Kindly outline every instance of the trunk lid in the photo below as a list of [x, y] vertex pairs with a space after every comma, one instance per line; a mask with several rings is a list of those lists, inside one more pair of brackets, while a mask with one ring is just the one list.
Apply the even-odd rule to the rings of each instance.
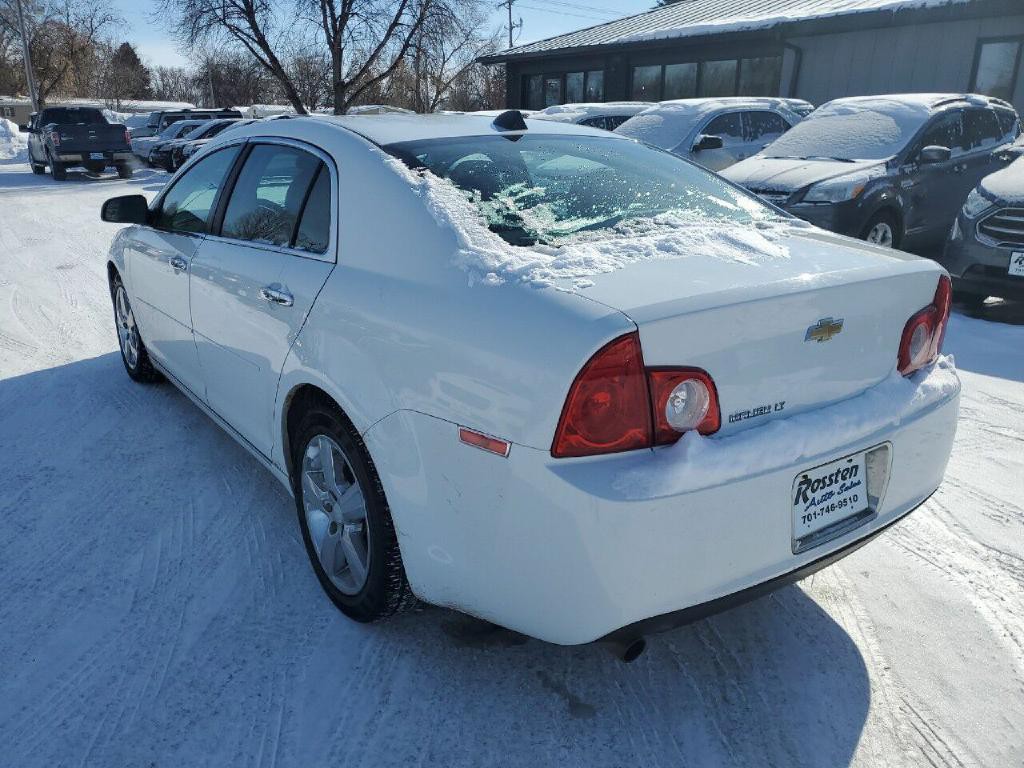
[[882, 249], [808, 227], [791, 226], [773, 243], [781, 248], [782, 257], [745, 261], [699, 256], [637, 262], [616, 271], [593, 277], [591, 286], [577, 290], [582, 295], [620, 310], [638, 325], [646, 366], [690, 366], [704, 369], [716, 381], [724, 434], [849, 398], [880, 382], [894, 370], [903, 328], [912, 314], [932, 301], [942, 269], [932, 261], [896, 251]]

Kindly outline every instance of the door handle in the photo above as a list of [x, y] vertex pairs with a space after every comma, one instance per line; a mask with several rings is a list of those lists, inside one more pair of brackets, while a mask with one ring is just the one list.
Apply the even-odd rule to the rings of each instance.
[[187, 270], [187, 262], [181, 257], [175, 256], [168, 259], [168, 263], [175, 272], [181, 272]]
[[271, 286], [267, 286], [260, 289], [259, 294], [262, 299], [270, 303], [282, 306], [292, 306], [294, 302], [293, 296], [285, 290]]

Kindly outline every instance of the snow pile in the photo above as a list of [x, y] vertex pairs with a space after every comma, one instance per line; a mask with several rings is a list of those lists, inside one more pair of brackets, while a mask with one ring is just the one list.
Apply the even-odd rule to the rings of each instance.
[[27, 136], [20, 133], [17, 125], [9, 120], [0, 117], [0, 160], [24, 161], [27, 157]]
[[643, 466], [624, 472], [613, 481], [613, 487], [630, 498], [646, 498], [679, 494], [726, 483], [740, 476], [745, 477], [780, 468], [867, 437], [884, 428], [893, 427], [922, 410], [953, 395], [960, 387], [952, 356], [943, 356], [935, 364], [907, 378], [894, 371], [888, 378], [857, 396], [833, 405], [774, 421], [725, 437], [705, 437], [696, 432], [687, 432], [676, 444], [656, 452], [653, 460], [645, 459]]
[[513, 246], [488, 228], [480, 209], [454, 184], [425, 171], [413, 172], [398, 159], [388, 158], [387, 164], [421, 195], [438, 224], [456, 234], [459, 246], [454, 260], [469, 276], [470, 283], [500, 284], [508, 282], [524, 283], [540, 287], [553, 285], [560, 281], [571, 281], [577, 289], [591, 286], [588, 277], [614, 271], [638, 261], [687, 258], [697, 253], [700, 257], [752, 264], [788, 257], [788, 250], [777, 242], [786, 232], [789, 224], [760, 222], [757, 227], [741, 227], [665, 214], [654, 219], [620, 225], [614, 229], [582, 236], [559, 245]]

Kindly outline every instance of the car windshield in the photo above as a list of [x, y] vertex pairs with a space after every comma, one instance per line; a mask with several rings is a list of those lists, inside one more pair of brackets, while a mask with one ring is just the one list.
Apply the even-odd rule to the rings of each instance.
[[820, 107], [765, 149], [764, 156], [777, 158], [857, 160], [883, 160], [899, 154], [929, 118], [929, 112], [921, 106], [891, 99], [836, 101]]
[[690, 132], [698, 120], [705, 114], [698, 105], [684, 104], [666, 104], [642, 112], [628, 119], [615, 129], [616, 133], [665, 149], [675, 148]]
[[196, 128], [202, 124], [198, 121], [179, 121], [170, 125], [160, 134], [161, 138], [170, 139], [176, 138]]
[[637, 142], [586, 135], [514, 135], [433, 139], [393, 144], [384, 148], [414, 169], [424, 169], [455, 184], [478, 207], [489, 229], [513, 245], [558, 244], [587, 233], [605, 235], [711, 222], [748, 223], [778, 219], [780, 213], [705, 170], [672, 155]]

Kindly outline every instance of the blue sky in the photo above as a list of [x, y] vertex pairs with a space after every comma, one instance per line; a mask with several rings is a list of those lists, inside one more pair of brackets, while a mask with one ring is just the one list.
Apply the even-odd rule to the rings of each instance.
[[[514, 20], [522, 18], [524, 26], [516, 42], [523, 43], [593, 25], [622, 16], [647, 10], [654, 5], [654, 0], [516, 0], [514, 8]], [[128, 24], [122, 36], [137, 46], [143, 58], [150, 64], [165, 65], [185, 65], [189, 63], [176, 49], [168, 34], [162, 29], [154, 13], [156, 3], [151, 0], [112, 0]], [[492, 19], [494, 27], [505, 24], [508, 12], [496, 10]]]

